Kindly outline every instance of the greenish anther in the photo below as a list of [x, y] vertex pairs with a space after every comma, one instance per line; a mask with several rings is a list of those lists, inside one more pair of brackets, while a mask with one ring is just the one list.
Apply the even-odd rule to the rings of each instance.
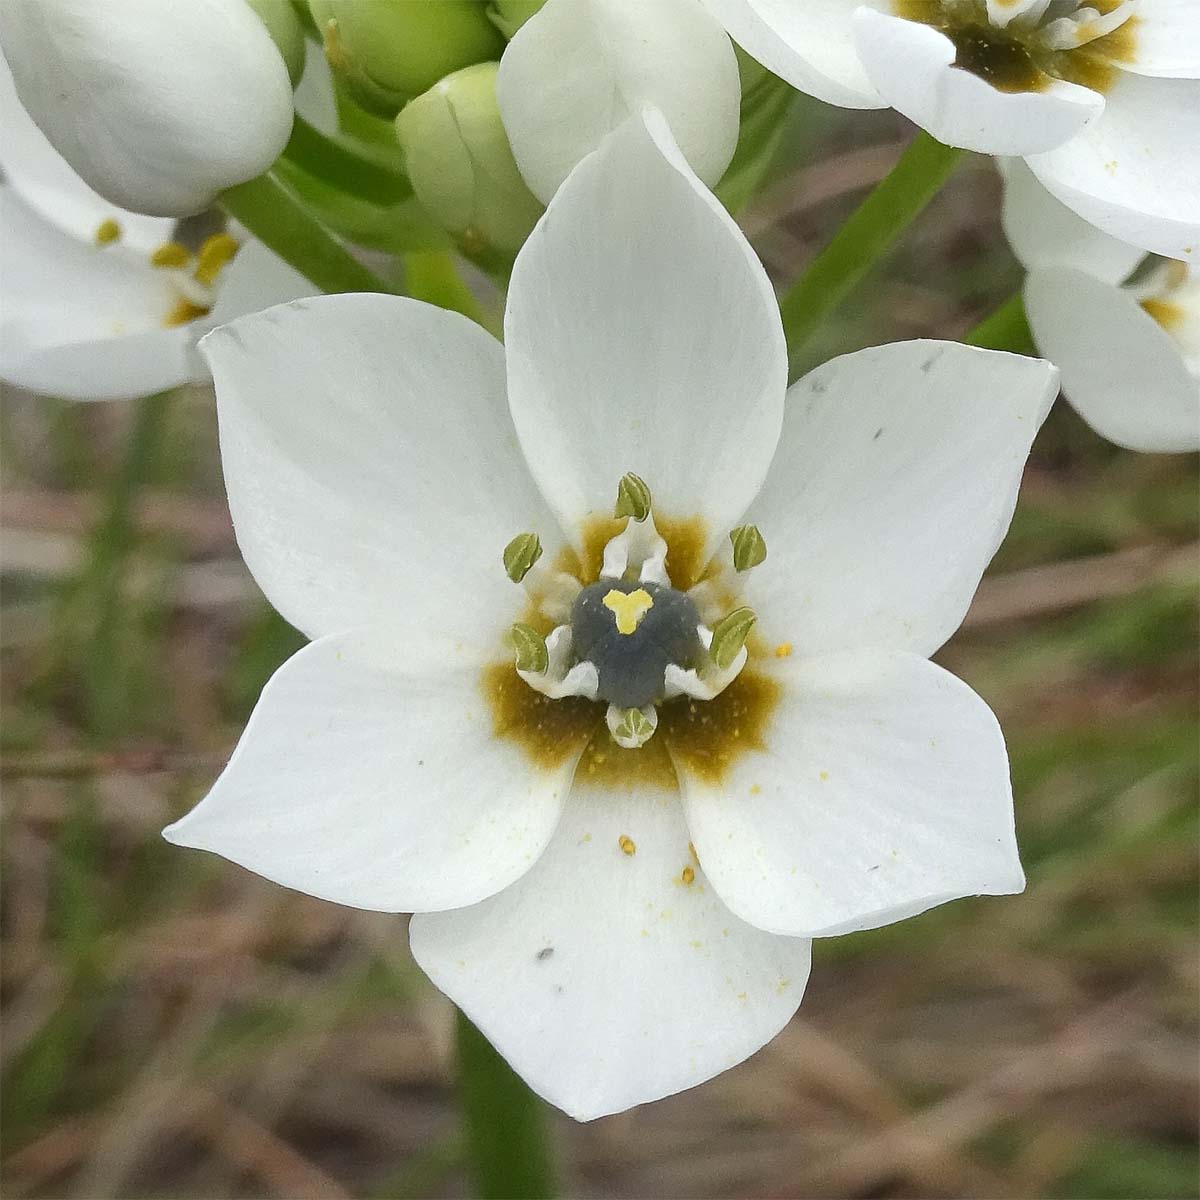
[[627, 516], [640, 523], [649, 516], [651, 509], [651, 494], [648, 485], [636, 474], [626, 473], [619, 483], [614, 515], [618, 518]]
[[510, 541], [503, 551], [503, 562], [506, 573], [513, 582], [520, 583], [544, 552], [537, 533], [522, 533]]
[[546, 671], [549, 663], [549, 656], [545, 639], [530, 626], [522, 623], [515, 623], [511, 628], [510, 634], [516, 657], [516, 666], [519, 671], [541, 674]]
[[753, 525], [743, 525], [732, 530], [729, 535], [732, 546], [734, 568], [738, 573], [746, 571], [762, 563], [767, 553], [765, 541], [757, 527]]
[[714, 665], [723, 670], [730, 667], [744, 645], [757, 619], [753, 610], [747, 607], [740, 607], [727, 615], [715, 627], [709, 653]]
[[655, 726], [639, 708], [629, 708], [622, 711], [620, 718], [612, 727], [612, 734], [616, 740], [636, 743], [640, 747], [654, 734]]

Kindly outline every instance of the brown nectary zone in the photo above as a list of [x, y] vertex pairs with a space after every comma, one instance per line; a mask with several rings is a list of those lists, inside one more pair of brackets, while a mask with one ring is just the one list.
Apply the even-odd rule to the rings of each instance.
[[[494, 735], [521, 747], [534, 767], [550, 770], [561, 766], [585, 745], [575, 775], [576, 786], [596, 786], [611, 790], [638, 786], [675, 792], [678, 784], [671, 756], [710, 783], [720, 783], [730, 766], [743, 752], [765, 749], [768, 723], [782, 692], [778, 682], [748, 666], [728, 688], [712, 701], [699, 702], [683, 697], [659, 706], [659, 730], [642, 749], [624, 750], [613, 741], [604, 720], [606, 705], [577, 698], [551, 700], [528, 686], [516, 672], [511, 657], [483, 668], [480, 684], [492, 716]], [[700, 581], [708, 564], [703, 560], [706, 532], [699, 518], [676, 520], [655, 514], [656, 526], [668, 545], [667, 569], [674, 585], [685, 590]], [[595, 517], [585, 526], [582, 557], [571, 549], [561, 552], [555, 566], [589, 584], [598, 578], [605, 543], [622, 530], [622, 521]], [[533, 606], [520, 619], [547, 634], [551, 625]], [[752, 656], [762, 648], [751, 642]]]
[[[1136, 49], [1136, 15], [1116, 30], [1073, 51], [1045, 51], [1024, 42], [1019, 30], [1000, 30], [990, 24], [983, 0], [948, 10], [940, 0], [891, 0], [895, 16], [933, 26], [950, 38], [957, 50], [955, 66], [975, 74], [1002, 92], [1014, 93], [1044, 91], [1055, 77], [1104, 94], [1115, 81], [1118, 65], [1133, 60]], [[1116, 8], [1122, 0], [1089, 0], [1089, 5], [1104, 15]]]

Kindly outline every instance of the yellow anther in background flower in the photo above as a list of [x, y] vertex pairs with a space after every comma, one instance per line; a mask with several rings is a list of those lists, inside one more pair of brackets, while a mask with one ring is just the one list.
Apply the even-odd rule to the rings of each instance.
[[627, 835], [621, 835], [618, 840], [619, 849], [627, 856], [633, 856], [636, 852], [636, 845], [632, 839]]
[[189, 264], [191, 256], [186, 247], [177, 242], [170, 241], [161, 245], [151, 252], [149, 260], [152, 266], [160, 268], [184, 268]]
[[618, 632], [623, 635], [632, 635], [636, 630], [642, 618], [653, 606], [653, 598], [641, 587], [630, 593], [624, 593], [616, 589], [610, 590], [604, 597], [602, 602], [614, 615]]
[[200, 317], [206, 316], [210, 311], [209, 307], [198, 305], [184, 298], [180, 298], [175, 303], [164, 318], [163, 325], [169, 328], [186, 324]]
[[225, 231], [208, 237], [202, 244], [198, 253], [194, 277], [196, 281], [206, 286], [210, 286], [215, 282], [221, 271], [234, 257], [239, 247], [238, 241]]
[[116, 242], [120, 240], [122, 232], [120, 224], [114, 218], [107, 218], [98, 225], [94, 234], [94, 241], [97, 246], [105, 246]]

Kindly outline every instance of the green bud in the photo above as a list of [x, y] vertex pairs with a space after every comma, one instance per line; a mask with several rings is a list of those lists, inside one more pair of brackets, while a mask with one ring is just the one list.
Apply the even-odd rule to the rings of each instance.
[[512, 539], [503, 552], [503, 560], [506, 573], [513, 582], [520, 583], [544, 552], [537, 533], [523, 533]]
[[494, 63], [479, 63], [447, 76], [422, 95], [408, 103], [396, 119], [397, 134], [405, 155], [409, 177], [419, 201], [431, 218], [457, 238], [464, 253], [485, 263], [497, 254], [511, 261], [544, 210], [519, 175], [500, 117], [495, 88], [498, 66]]
[[291, 0], [246, 0], [261, 20], [283, 58], [293, 89], [299, 82], [305, 66], [305, 35], [302, 23]]
[[619, 483], [614, 515], [618, 518], [627, 516], [640, 523], [649, 516], [651, 509], [651, 494], [647, 484], [638, 476], [632, 473], [626, 473]]
[[487, 9], [487, 16], [506, 38], [511, 39], [523, 24], [527, 20], [541, 9], [546, 0], [492, 0]]
[[544, 673], [549, 665], [548, 649], [544, 638], [529, 625], [517, 622], [511, 627], [510, 635], [516, 657], [516, 666], [518, 670], [539, 674]]
[[765, 541], [757, 527], [753, 525], [744, 525], [733, 529], [729, 535], [732, 545], [734, 569], [740, 573], [755, 567], [764, 561], [767, 553]]
[[741, 607], [730, 613], [719, 622], [713, 632], [713, 636], [709, 652], [713, 663], [720, 669], [724, 670], [730, 666], [744, 645], [756, 621], [756, 614], [749, 607]]
[[393, 118], [407, 100], [426, 91], [444, 76], [463, 67], [499, 57], [505, 43], [478, 0], [308, 0], [332, 69], [360, 105], [381, 116]]

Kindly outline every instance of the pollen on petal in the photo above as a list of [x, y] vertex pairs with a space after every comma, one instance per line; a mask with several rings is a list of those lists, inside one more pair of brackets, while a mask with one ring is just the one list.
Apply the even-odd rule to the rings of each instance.
[[694, 883], [695, 877], [695, 871], [690, 865], [684, 867], [681, 873], [680, 879], [684, 885], [690, 885]]
[[774, 648], [774, 655], [778, 658], [786, 658], [791, 656], [794, 648], [792, 643], [788, 642], [782, 642]]
[[636, 852], [636, 845], [632, 838], [627, 835], [621, 835], [618, 840], [619, 849], [627, 856], [633, 856]]

